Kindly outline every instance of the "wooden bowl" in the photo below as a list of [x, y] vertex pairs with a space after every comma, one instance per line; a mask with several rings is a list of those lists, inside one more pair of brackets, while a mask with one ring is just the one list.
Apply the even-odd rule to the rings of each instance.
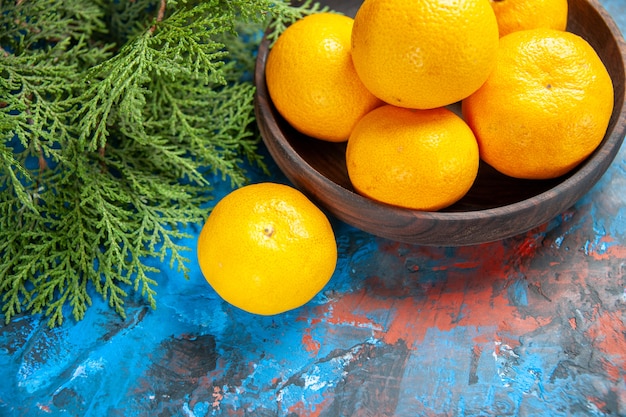
[[[451, 207], [438, 212], [427, 212], [401, 208], [374, 201], [356, 193], [350, 183], [345, 162], [345, 144], [329, 143], [308, 137], [297, 132], [281, 117], [271, 102], [265, 82], [265, 67], [269, 45], [265, 39], [259, 48], [255, 71], [256, 95], [256, 116], [262, 137], [272, 157], [289, 180], [315, 202], [339, 219], [366, 232], [391, 240], [415, 244], [438, 246], [458, 246], [484, 243], [505, 238], [525, 232], [552, 219], [573, 205], [600, 179], [614, 159], [623, 141], [626, 129], [626, 108], [624, 103], [626, 46], [620, 31], [606, 10], [595, 0], [569, 0], [568, 30], [583, 37], [594, 47], [606, 66], [613, 80], [615, 92], [614, 108], [606, 134], [600, 145], [590, 157], [566, 176], [551, 180], [522, 180], [506, 177], [485, 164], [481, 164], [475, 184], [465, 197]], [[325, 1], [319, 1], [350, 16], [354, 16], [362, 0]]]

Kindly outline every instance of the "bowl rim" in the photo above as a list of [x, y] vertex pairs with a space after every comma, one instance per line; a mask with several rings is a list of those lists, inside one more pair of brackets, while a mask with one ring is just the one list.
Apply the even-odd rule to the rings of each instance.
[[[585, 195], [604, 174], [618, 153], [626, 134], [626, 81], [622, 91], [614, 90], [615, 107], [609, 123], [609, 127], [598, 147], [571, 173], [560, 182], [546, 190], [520, 201], [483, 209], [460, 211], [424, 211], [405, 208], [370, 199], [329, 179], [307, 162], [291, 145], [281, 129], [277, 129], [279, 136], [276, 141], [284, 154], [299, 165], [300, 169], [306, 172], [307, 176], [315, 178], [315, 182], [321, 183], [348, 198], [358, 207], [368, 206], [382, 208], [401, 217], [410, 217], [415, 220], [469, 223], [473, 221], [498, 218], [505, 220], [511, 216], [530, 211], [549, 200], [551, 195], [569, 195], [559, 207], [558, 212], [565, 210]], [[255, 105], [259, 125], [268, 121], [277, 126], [277, 112], [270, 98], [265, 81], [265, 66], [270, 45], [265, 35], [258, 49], [254, 78], [256, 88], [255, 101], [258, 105], [259, 96], [265, 96], [269, 105], [265, 108]], [[584, 0], [599, 14], [618, 46], [621, 58], [620, 62], [622, 73], [626, 67], [626, 43], [617, 25], [606, 9], [595, 0]], [[486, 242], [513, 236], [531, 229], [552, 219], [556, 215], [548, 215], [541, 223], [529, 224], [526, 230], [520, 230], [485, 241]], [[296, 186], [315, 200], [320, 199], [304, 188], [297, 178], [293, 178], [281, 169]], [[340, 219], [350, 223], [347, 219], [331, 207], [324, 205], [326, 209]], [[266, 135], [262, 134], [262, 139], [268, 147], [272, 156], [276, 160]], [[590, 179], [588, 187], [581, 188], [579, 182]], [[598, 158], [599, 154], [613, 155], [611, 158]], [[369, 230], [358, 227], [376, 235], [375, 229]], [[391, 238], [397, 240], [403, 240], [396, 237]]]

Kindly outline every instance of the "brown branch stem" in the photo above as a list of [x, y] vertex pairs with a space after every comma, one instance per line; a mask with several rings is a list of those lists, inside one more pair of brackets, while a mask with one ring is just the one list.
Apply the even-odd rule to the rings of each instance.
[[101, 172], [104, 173], [108, 170], [105, 158], [106, 154], [106, 144], [99, 147], [98, 152], [100, 158]]
[[160, 0], [160, 4], [159, 8], [157, 12], [156, 22], [149, 30], [152, 35], [156, 29], [157, 23], [162, 21], [164, 18], [167, 4], [167, 0]]

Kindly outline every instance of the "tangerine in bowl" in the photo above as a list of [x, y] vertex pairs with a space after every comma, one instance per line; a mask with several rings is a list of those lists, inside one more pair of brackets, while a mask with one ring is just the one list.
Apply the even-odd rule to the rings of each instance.
[[[613, 109], [606, 132], [600, 144], [584, 161], [561, 177], [542, 180], [514, 178], [503, 174], [481, 161], [475, 181], [467, 193], [455, 203], [438, 211], [415, 210], [396, 206], [373, 200], [358, 193], [351, 183], [346, 165], [346, 143], [322, 141], [300, 133], [283, 118], [273, 104], [267, 89], [265, 70], [270, 44], [265, 38], [259, 47], [254, 78], [256, 89], [255, 106], [257, 122], [264, 142], [276, 164], [290, 181], [316, 203], [341, 221], [379, 237], [406, 243], [433, 246], [458, 246], [479, 244], [502, 239], [526, 232], [549, 221], [572, 206], [596, 184], [612, 163], [620, 148], [626, 133], [626, 106], [624, 102], [626, 46], [623, 36], [607, 11], [594, 0], [569, 0], [567, 30], [582, 37], [594, 48], [610, 75], [614, 90]], [[335, 1], [319, 1], [337, 11], [354, 17], [363, 0], [349, 0]]]

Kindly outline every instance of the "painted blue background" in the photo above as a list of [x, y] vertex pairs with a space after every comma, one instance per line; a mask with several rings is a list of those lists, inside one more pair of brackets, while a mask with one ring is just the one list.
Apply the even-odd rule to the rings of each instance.
[[[463, 248], [429, 248], [400, 244], [375, 237], [332, 219], [340, 250], [337, 269], [327, 287], [310, 303], [294, 311], [271, 317], [250, 315], [223, 302], [206, 283], [193, 259], [189, 281], [165, 265], [154, 264], [160, 269], [156, 311], [149, 308], [140, 297], [130, 301], [124, 321], [97, 296], [82, 322], [69, 321], [51, 331], [40, 317], [20, 317], [0, 329], [0, 416], [416, 416], [626, 416], [626, 204], [625, 153], [623, 149], [600, 182], [575, 206], [546, 225], [520, 236], [489, 244]], [[626, 28], [626, 3], [622, 0], [602, 0], [623, 32]], [[257, 180], [285, 181], [274, 166], [272, 179], [259, 174]], [[228, 184], [218, 183], [217, 197], [229, 192]], [[182, 243], [194, 249], [194, 238]]]

